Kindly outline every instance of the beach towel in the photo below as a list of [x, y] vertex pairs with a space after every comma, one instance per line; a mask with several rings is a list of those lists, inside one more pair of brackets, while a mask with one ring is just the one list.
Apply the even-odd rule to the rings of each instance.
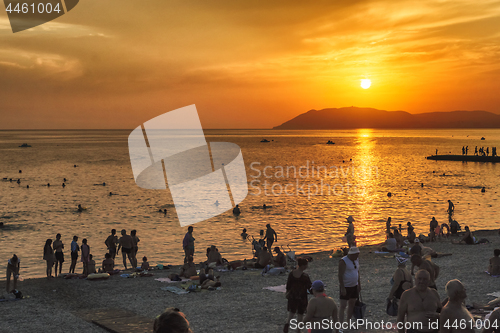
[[178, 282], [185, 282], [190, 281], [192, 280], [183, 277], [181, 281], [173, 281], [169, 278], [157, 278], [154, 280], [161, 282], [171, 283]]
[[490, 272], [486, 271], [484, 272], [493, 277], [500, 277], [500, 275], [491, 275]]
[[174, 293], [178, 295], [188, 294], [189, 292], [181, 288], [180, 288], [173, 286], [169, 286], [167, 287], [163, 287], [159, 289], [167, 291]]
[[286, 285], [280, 285], [278, 286], [272, 286], [262, 288], [265, 289], [270, 290], [275, 292], [286, 293]]
[[488, 296], [492, 296], [497, 298], [500, 297], [500, 291], [496, 292], [495, 292], [487, 294]]

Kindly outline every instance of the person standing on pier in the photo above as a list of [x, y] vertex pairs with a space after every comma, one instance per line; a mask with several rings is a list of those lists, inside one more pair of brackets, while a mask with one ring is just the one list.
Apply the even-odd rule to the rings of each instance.
[[475, 150], [474, 156], [475, 154], [477, 157], [478, 153], [478, 150], [476, 145]]
[[465, 148], [463, 145], [462, 150], [462, 155], [465, 155]]
[[468, 153], [468, 146], [466, 146], [465, 151], [465, 155], [469, 154]]

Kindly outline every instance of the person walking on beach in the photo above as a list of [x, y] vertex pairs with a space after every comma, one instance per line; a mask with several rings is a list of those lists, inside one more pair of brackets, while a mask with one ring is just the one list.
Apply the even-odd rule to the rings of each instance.
[[52, 246], [52, 239], [47, 239], [44, 247], [43, 258], [46, 262], [47, 266], [46, 271], [47, 278], [49, 278], [53, 277], [52, 274], [52, 268], [54, 264], [55, 260], [54, 252]]
[[[448, 302], [443, 308], [440, 315], [440, 333], [457, 332], [463, 332], [474, 333], [475, 322], [473, 317], [464, 304], [467, 296], [465, 287], [459, 280], [454, 279], [447, 282], [445, 289], [448, 296]], [[453, 322], [464, 323], [465, 321], [465, 325], [460, 324], [460, 329], [454, 329]]]
[[72, 261], [70, 267], [69, 273], [74, 273], [75, 271], [77, 261], [79, 256], [78, 252], [80, 251], [80, 248], [77, 242], [78, 241], [78, 237], [77, 236], [73, 236], [73, 240], [71, 244], [71, 257]]
[[194, 258], [194, 243], [195, 239], [192, 234], [193, 234], [193, 226], [188, 226], [188, 231], [185, 235], [184, 239], [183, 240], [183, 247], [185, 254], [184, 263], [188, 262], [188, 258], [189, 256], [193, 256]]
[[[317, 280], [312, 283], [312, 291], [314, 298], [309, 301], [307, 308], [306, 314], [304, 318], [304, 322], [311, 322], [313, 329], [310, 330], [311, 333], [331, 333], [333, 332], [332, 328], [338, 320], [338, 310], [337, 305], [333, 299], [327, 296], [324, 290], [324, 284], [321, 280]], [[329, 329], [321, 329], [324, 319], [328, 320], [330, 327]]]
[[447, 211], [449, 215], [453, 215], [455, 207], [451, 200], [448, 200], [448, 206], [449, 204]]
[[105, 241], [105, 245], [107, 246], [108, 252], [113, 260], [115, 259], [117, 246], [115, 245], [118, 243], [118, 239], [116, 235], [116, 229], [112, 229], [111, 231], [111, 235], [109, 235]]
[[289, 273], [286, 285], [286, 297], [288, 301], [287, 309], [288, 311], [288, 319], [283, 331], [285, 333], [289, 332], [290, 321], [297, 315], [298, 322], [301, 322], [308, 305], [307, 292], [311, 287], [312, 283], [308, 274], [304, 272], [308, 266], [308, 261], [303, 258], [297, 259], [298, 267]]
[[272, 229], [270, 224], [267, 224], [266, 227], [266, 233], [265, 237], [267, 242], [267, 247], [270, 253], [272, 250], [272, 246], [275, 241], [277, 242], [277, 235], [274, 229]]
[[123, 264], [126, 271], [127, 269], [127, 260], [126, 262], [127, 256], [133, 269], [135, 269], [134, 262], [133, 241], [131, 236], [126, 234], [126, 230], [122, 228], [121, 233], [122, 237], [120, 237], [119, 241], [119, 245], [117, 250], [117, 254], [122, 248], [122, 252]]
[[91, 259], [90, 258], [90, 248], [88, 244], [87, 243], [87, 239], [83, 239], [82, 241], [81, 252], [81, 261], [83, 264], [83, 275], [87, 276], [89, 273], [89, 263]]
[[430, 276], [427, 271], [422, 269], [417, 272], [415, 278], [415, 287], [403, 292], [398, 307], [398, 317], [397, 315], [398, 329], [398, 333], [405, 333], [405, 318], [408, 323], [414, 323], [414, 325], [422, 325], [417, 329], [410, 329], [406, 330], [407, 333], [424, 332], [436, 332], [439, 326], [438, 325], [439, 313], [442, 307], [440, 299], [437, 291], [428, 287], [430, 280]]
[[6, 292], [9, 293], [13, 291], [10, 288], [10, 284], [11, 274], [13, 277], [13, 290], [15, 290], [17, 285], [17, 281], [19, 276], [20, 265], [20, 261], [16, 254], [14, 254], [12, 258], [8, 260], [7, 268], [6, 273]]
[[61, 274], [62, 269], [62, 265], [64, 261], [64, 255], [63, 253], [64, 245], [61, 240], [61, 235], [59, 232], [56, 236], [56, 240], [53, 243], [53, 248], [55, 252], [55, 259], [56, 257], [55, 266], [55, 275], [57, 275], [58, 263], [59, 265], [59, 274]]
[[140, 240], [137, 236], [137, 231], [135, 230], [131, 230], [131, 235], [133, 243], [134, 261], [133, 267], [134, 269], [138, 266], [137, 261], [138, 243], [140, 242]]
[[359, 261], [358, 259], [360, 252], [357, 247], [351, 247], [349, 250], [348, 255], [343, 257], [339, 262], [338, 276], [340, 289], [340, 310], [339, 319], [342, 324], [344, 321], [344, 313], [347, 306], [347, 320], [351, 319], [356, 301], [359, 297], [359, 293], [361, 289], [359, 269]]

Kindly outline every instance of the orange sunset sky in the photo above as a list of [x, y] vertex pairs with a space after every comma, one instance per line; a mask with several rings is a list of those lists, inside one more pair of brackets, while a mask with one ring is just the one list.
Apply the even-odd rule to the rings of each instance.
[[[271, 128], [311, 109], [351, 106], [370, 107], [386, 110], [404, 110], [412, 113], [459, 110], [485, 110], [500, 114], [500, 2], [487, 0], [419, 1], [252, 1], [82, 0], [71, 12], [45, 25], [13, 34], [2, 2], [0, 8], [0, 95], [1, 129], [132, 128], [157, 115], [187, 105], [196, 104], [204, 128]], [[360, 87], [361, 79], [371, 79], [371, 87], [365, 90]]]

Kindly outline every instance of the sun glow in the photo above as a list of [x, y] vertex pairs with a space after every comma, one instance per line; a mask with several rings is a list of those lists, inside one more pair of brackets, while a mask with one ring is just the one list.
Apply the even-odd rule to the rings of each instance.
[[360, 84], [363, 89], [368, 89], [371, 85], [371, 80], [367, 79], [362, 79]]

